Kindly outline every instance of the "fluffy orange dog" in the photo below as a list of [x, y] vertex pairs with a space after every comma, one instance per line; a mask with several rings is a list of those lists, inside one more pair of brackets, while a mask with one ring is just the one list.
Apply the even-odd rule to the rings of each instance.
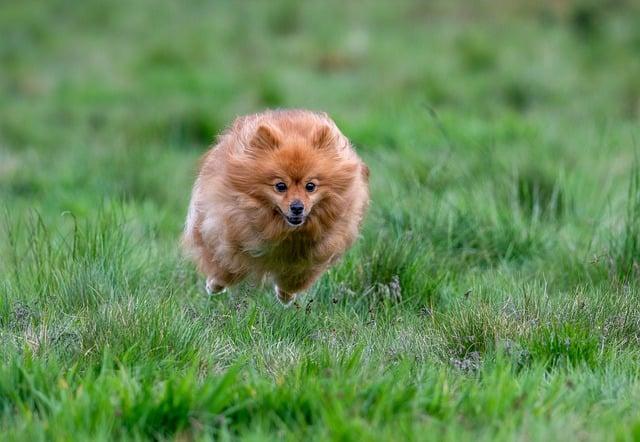
[[206, 277], [207, 292], [219, 292], [250, 275], [260, 277], [268, 276], [273, 279], [278, 299], [284, 304], [292, 302], [298, 293], [307, 288], [353, 244], [369, 202], [368, 181], [369, 170], [355, 152], [350, 143], [326, 114], [300, 110], [278, 110], [237, 118], [230, 129], [221, 135], [217, 144], [204, 155], [193, 191], [183, 236], [183, 247]]

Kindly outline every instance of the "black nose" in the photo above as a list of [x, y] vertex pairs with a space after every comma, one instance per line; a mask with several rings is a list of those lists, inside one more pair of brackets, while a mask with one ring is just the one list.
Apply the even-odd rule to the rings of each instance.
[[290, 209], [292, 214], [296, 215], [300, 215], [303, 213], [304, 207], [303, 203], [298, 200], [294, 200], [290, 205]]

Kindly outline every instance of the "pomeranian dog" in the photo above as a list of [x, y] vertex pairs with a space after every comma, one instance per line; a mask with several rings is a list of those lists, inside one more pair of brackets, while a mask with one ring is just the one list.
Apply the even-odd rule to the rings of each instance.
[[348, 140], [326, 114], [302, 110], [272, 110], [237, 118], [231, 127], [219, 137], [218, 143], [203, 156], [193, 190], [182, 240], [185, 251], [206, 277], [207, 293], [217, 293], [249, 276], [269, 277], [274, 281], [276, 296], [285, 306], [295, 300], [297, 294], [311, 286], [355, 241], [369, 202], [368, 178], [370, 170], [358, 156]]

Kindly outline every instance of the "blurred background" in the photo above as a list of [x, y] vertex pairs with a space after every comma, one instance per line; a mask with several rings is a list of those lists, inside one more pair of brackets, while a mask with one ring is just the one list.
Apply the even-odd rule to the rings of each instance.
[[[628, 178], [637, 142], [640, 113], [640, 16], [637, 2], [584, 0], [463, 2], [435, 1], [362, 2], [338, 1], [316, 2], [280, 1], [267, 2], [61, 1], [1, 2], [0, 13], [0, 197], [12, 222], [34, 207], [49, 223], [60, 223], [59, 214], [68, 211], [81, 218], [88, 217], [108, 201], [120, 201], [142, 226], [173, 245], [181, 227], [198, 158], [235, 116], [276, 107], [310, 108], [329, 112], [373, 169], [373, 219], [398, 233], [420, 227], [415, 222], [438, 200], [465, 219], [488, 219], [489, 228], [506, 213], [506, 224], [524, 221], [522, 231], [497, 245], [491, 239], [488, 253], [503, 258], [521, 246], [528, 251], [530, 219], [551, 221], [551, 225], [537, 223], [556, 235], [557, 220], [571, 223], [571, 241], [578, 249], [594, 231], [594, 218], [605, 231], [615, 225], [626, 199]], [[455, 228], [481, 229], [463, 222]], [[485, 256], [484, 246], [470, 248]]]
[[[456, 190], [484, 187], [512, 190], [525, 206], [550, 203], [561, 211], [564, 197], [551, 201], [557, 183], [563, 179], [566, 193], [596, 195], [592, 213], [597, 215], [609, 198], [623, 197], [640, 115], [640, 25], [637, 2], [621, 0], [491, 1], [469, 2], [431, 1], [363, 2], [337, 1], [316, 2], [278, 1], [267, 2], [61, 1], [28, 1], [2, 2], [0, 8], [0, 197], [13, 214], [34, 206], [46, 217], [68, 210], [81, 217], [112, 199], [128, 202], [136, 214], [144, 214], [159, 233], [174, 237], [180, 228], [198, 156], [236, 116], [276, 107], [300, 107], [328, 111], [373, 167], [375, 188], [392, 180], [399, 195], [415, 191], [457, 199]], [[620, 192], [606, 192], [620, 183]], [[532, 201], [534, 192], [545, 201]]]

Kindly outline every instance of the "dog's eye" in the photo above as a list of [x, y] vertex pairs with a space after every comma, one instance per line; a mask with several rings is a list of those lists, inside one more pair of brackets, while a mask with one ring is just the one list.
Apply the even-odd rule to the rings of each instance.
[[277, 182], [274, 187], [277, 192], [282, 193], [286, 191], [287, 189], [287, 188], [286, 184], [282, 182]]
[[316, 189], [316, 185], [314, 183], [310, 182], [306, 184], [305, 188], [308, 192], [312, 192]]

